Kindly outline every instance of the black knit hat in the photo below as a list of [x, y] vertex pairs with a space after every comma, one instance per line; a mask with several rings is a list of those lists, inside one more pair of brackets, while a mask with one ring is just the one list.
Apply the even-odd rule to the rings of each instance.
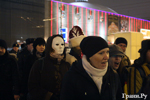
[[96, 53], [101, 50], [105, 48], [108, 48], [108, 44], [107, 43], [103, 38], [96, 36], [87, 36], [89, 37], [85, 37], [81, 42], [80, 47], [82, 51], [83, 54], [87, 56], [88, 59]]
[[36, 38], [36, 39], [33, 43], [33, 48], [36, 49], [36, 46], [39, 45], [43, 45], [44, 44], [45, 46], [45, 40], [44, 39], [39, 37], [40, 38]]
[[26, 41], [26, 45], [33, 43], [35, 39], [33, 38], [27, 38]]
[[123, 43], [127, 45], [127, 40], [126, 39], [122, 37], [118, 37], [115, 41], [114, 44], [116, 44]]
[[5, 48], [7, 51], [7, 45], [5, 41], [1, 39], [0, 40], [0, 46]]
[[138, 52], [140, 53], [145, 52], [149, 49], [150, 49], [150, 39], [146, 39], [148, 40], [143, 40], [141, 43], [141, 50], [140, 48]]
[[19, 44], [15, 42], [12, 46], [13, 47], [19, 47]]

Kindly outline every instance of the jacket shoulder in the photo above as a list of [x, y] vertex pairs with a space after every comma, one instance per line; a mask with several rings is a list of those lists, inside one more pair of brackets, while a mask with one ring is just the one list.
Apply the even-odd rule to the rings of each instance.
[[70, 63], [71, 66], [73, 62], [77, 61], [77, 59], [73, 56], [69, 54], [66, 54], [66, 62], [68, 62]]

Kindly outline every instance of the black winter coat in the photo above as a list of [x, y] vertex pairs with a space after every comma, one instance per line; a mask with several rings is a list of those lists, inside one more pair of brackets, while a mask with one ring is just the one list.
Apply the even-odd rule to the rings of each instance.
[[19, 73], [16, 59], [13, 56], [9, 55], [6, 51], [5, 55], [1, 56], [0, 57], [0, 100], [14, 100], [14, 95], [19, 95]]
[[66, 74], [63, 80], [62, 87], [61, 91], [60, 100], [119, 100], [123, 99], [120, 97], [122, 96], [121, 92], [122, 92], [119, 78], [118, 74], [112, 70], [112, 69], [108, 67], [108, 71], [106, 73], [103, 78], [103, 81], [101, 93], [99, 93], [99, 91], [96, 85], [92, 79], [85, 70], [82, 65], [82, 61], [80, 61], [77, 63], [75, 62], [70, 69]]
[[[29, 83], [28, 85], [30, 97], [31, 97], [30, 100], [45, 100], [46, 97], [48, 93], [53, 93], [53, 94], [50, 100], [59, 100], [60, 90], [60, 86], [62, 79], [64, 76], [64, 75], [68, 70], [70, 66], [70, 64], [62, 60], [60, 64], [57, 64], [57, 59], [53, 58], [49, 56], [48, 56], [44, 58], [43, 57], [44, 61], [41, 59], [35, 62], [33, 66], [32, 67], [29, 78]], [[55, 67], [58, 66], [57, 68]]]
[[22, 69], [22, 73], [21, 84], [21, 93], [26, 94], [28, 93], [28, 82], [29, 74], [33, 64], [34, 64], [35, 61], [39, 59], [39, 57], [38, 59], [36, 55], [29, 54], [26, 58], [25, 65]]
[[20, 51], [22, 52], [19, 52], [17, 56], [18, 60], [18, 64], [20, 73], [22, 76], [22, 71], [24, 66], [25, 68], [25, 63], [27, 56], [31, 54], [31, 52], [27, 50], [27, 47], [25, 47], [25, 48]]

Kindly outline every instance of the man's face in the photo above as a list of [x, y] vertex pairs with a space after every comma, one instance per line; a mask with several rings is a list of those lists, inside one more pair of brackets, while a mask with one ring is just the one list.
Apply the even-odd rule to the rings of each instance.
[[146, 59], [149, 64], [150, 62], [150, 49], [149, 49], [146, 54]]
[[123, 50], [124, 53], [126, 51], [127, 45], [123, 43], [118, 43], [120, 44], [116, 44]]
[[28, 52], [29, 50], [31, 52], [33, 49], [33, 43], [31, 43], [27, 45]]
[[17, 52], [18, 52], [19, 47], [13, 47], [13, 50]]
[[119, 67], [120, 63], [122, 59], [122, 56], [116, 55], [109, 58], [109, 64], [107, 65], [111, 66], [114, 70], [117, 70]]
[[5, 48], [0, 46], [0, 56], [3, 56], [5, 53], [6, 52]]

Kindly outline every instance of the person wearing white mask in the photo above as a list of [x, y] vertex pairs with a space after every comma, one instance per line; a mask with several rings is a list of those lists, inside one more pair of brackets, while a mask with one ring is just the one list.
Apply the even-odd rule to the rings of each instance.
[[60, 90], [61, 82], [65, 73], [67, 72], [70, 67], [70, 64], [64, 61], [65, 47], [65, 43], [63, 37], [60, 35], [54, 35], [48, 38], [46, 47], [45, 52], [45, 57], [35, 62], [33, 66], [32, 67], [29, 77], [28, 87], [29, 91], [29, 100], [59, 100]]
[[109, 48], [107, 43], [103, 38], [96, 36], [87, 36], [89, 37], [85, 37], [81, 42], [80, 47], [82, 51], [83, 55], [82, 60], [73, 64], [69, 71], [66, 74], [64, 78], [62, 83], [62, 87], [61, 91], [60, 100], [119, 100], [123, 99], [120, 97], [122, 96], [121, 92], [122, 92], [118, 74], [110, 67], [108, 67], [109, 52]]

